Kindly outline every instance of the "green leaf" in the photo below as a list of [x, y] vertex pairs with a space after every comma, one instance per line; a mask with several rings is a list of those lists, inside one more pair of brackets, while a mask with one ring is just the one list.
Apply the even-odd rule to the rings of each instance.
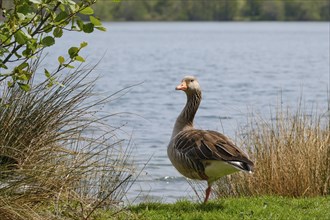
[[69, 1], [69, 7], [73, 13], [74, 12], [75, 12], [79, 10], [79, 7], [74, 1], [72, 5]]
[[90, 23], [86, 23], [88, 24], [84, 24], [83, 27], [83, 31], [86, 33], [92, 33], [94, 29], [94, 24]]
[[101, 31], [106, 31], [106, 28], [102, 26], [98, 27], [94, 27], [97, 29]]
[[29, 66], [29, 64], [25, 62], [21, 63], [19, 66], [15, 67], [20, 70], [22, 70]]
[[3, 65], [2, 61], [0, 61], [0, 68], [7, 69], [9, 68], [4, 64]]
[[42, 0], [29, 0], [29, 2], [36, 4], [41, 4], [42, 2]]
[[56, 27], [53, 32], [54, 37], [58, 38], [62, 37], [63, 33], [63, 32], [62, 28]]
[[51, 45], [55, 44], [55, 39], [54, 38], [50, 36], [46, 36], [46, 37], [42, 39], [42, 44], [47, 47], [51, 46]]
[[32, 53], [36, 52], [37, 48], [41, 47], [40, 46], [40, 43], [36, 41], [38, 40], [35, 38], [33, 38], [27, 42], [27, 46], [29, 46], [26, 48], [31, 50], [31, 56], [32, 54]]
[[58, 59], [58, 60], [61, 66], [65, 61], [65, 60], [63, 56], [59, 56]]
[[65, 11], [60, 11], [62, 12], [58, 13], [55, 19], [55, 22], [60, 22], [68, 18], [69, 16], [67, 12]]
[[94, 14], [94, 11], [91, 7], [87, 7], [83, 9], [79, 12], [82, 14], [86, 15], [90, 15]]
[[26, 71], [22, 71], [17, 77], [17, 79], [25, 81], [29, 80], [31, 78], [29, 73]]
[[75, 58], [74, 57], [78, 55], [79, 49], [76, 47], [71, 47], [68, 51], [68, 53], [71, 59]]
[[59, 6], [61, 11], [65, 11], [66, 9], [64, 5], [63, 4], [59, 4], [61, 5]]
[[7, 84], [8, 87], [13, 87], [14, 86], [14, 82], [8, 81]]
[[14, 51], [15, 56], [19, 59], [23, 56], [19, 54], [21, 53], [15, 52]]
[[26, 50], [22, 51], [22, 55], [25, 57], [30, 57], [28, 56], [32, 55], [32, 50], [28, 48]]
[[87, 42], [83, 42], [80, 44], [80, 48], [83, 48], [87, 46], [89, 44]]
[[50, 72], [46, 69], [44, 69], [45, 73], [45, 76], [48, 78], [52, 77], [51, 76]]
[[85, 62], [85, 59], [82, 57], [78, 55], [75, 57], [75, 60], [81, 62]]
[[22, 44], [21, 45], [26, 43], [28, 39], [25, 33], [21, 30], [17, 31], [14, 35], [15, 40], [18, 44]]
[[25, 19], [25, 15], [22, 13], [17, 12], [17, 17], [20, 18], [18, 19], [23, 21]]
[[31, 87], [30, 89], [30, 85], [24, 83], [20, 83], [18, 82], [19, 87], [26, 92], [30, 91]]
[[63, 64], [63, 66], [69, 68], [73, 69], [74, 67], [74, 66], [67, 64]]
[[49, 82], [47, 84], [47, 88], [49, 88], [53, 86], [54, 84], [53, 80], [49, 80]]
[[52, 31], [53, 27], [53, 25], [49, 24], [47, 25], [43, 28], [43, 29], [45, 33], [48, 33]]
[[8, 41], [9, 40], [10, 40], [8, 35], [6, 35], [2, 33], [0, 33], [0, 40], [2, 44], [3, 45], [7, 43]]
[[76, 5], [76, 3], [72, 0], [67, 0], [67, 2], [71, 5]]
[[21, 14], [27, 15], [31, 13], [33, 13], [33, 7], [30, 6], [29, 3], [22, 3], [18, 5], [17, 6], [17, 12], [19, 13], [23, 13]]
[[80, 29], [81, 30], [83, 30], [84, 23], [83, 22], [80, 18], [77, 18], [76, 22], [78, 26]]
[[95, 25], [96, 26], [98, 26], [102, 25], [101, 21], [93, 16], [89, 16], [91, 23]]

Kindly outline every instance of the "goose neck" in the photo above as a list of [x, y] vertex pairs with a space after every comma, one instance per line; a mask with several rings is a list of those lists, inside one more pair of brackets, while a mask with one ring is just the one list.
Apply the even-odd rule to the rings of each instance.
[[187, 129], [193, 128], [193, 123], [195, 115], [199, 107], [201, 100], [201, 92], [197, 92], [193, 94], [188, 94], [187, 92], [187, 101], [185, 106], [180, 114], [177, 119], [173, 130], [172, 137], [172, 138], [181, 131]]

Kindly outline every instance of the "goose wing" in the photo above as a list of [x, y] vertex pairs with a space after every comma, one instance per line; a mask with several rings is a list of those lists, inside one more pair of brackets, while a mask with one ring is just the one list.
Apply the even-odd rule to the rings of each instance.
[[224, 135], [216, 131], [202, 130], [193, 129], [180, 132], [175, 138], [175, 142], [174, 144], [177, 151], [185, 157], [199, 164], [205, 161], [221, 161], [226, 162], [236, 167], [241, 170], [249, 171], [253, 171], [253, 162], [249, 160], [245, 153], [240, 150], [237, 146]]

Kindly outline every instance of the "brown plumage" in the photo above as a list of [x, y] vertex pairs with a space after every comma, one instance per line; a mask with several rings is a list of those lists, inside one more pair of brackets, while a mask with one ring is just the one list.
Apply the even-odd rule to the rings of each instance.
[[181, 113], [178, 117], [175, 124], [170, 142], [168, 146], [168, 155], [175, 168], [183, 175], [192, 179], [205, 180], [208, 182], [208, 186], [206, 190], [206, 196], [204, 202], [206, 203], [209, 197], [211, 191], [211, 187], [214, 181], [226, 175], [242, 170], [242, 171], [253, 172], [253, 162], [249, 160], [245, 153], [242, 151], [231, 141], [224, 135], [215, 131], [194, 129], [193, 123], [194, 117], [201, 101], [201, 90], [198, 82], [196, 78], [191, 76], [186, 76], [182, 81], [180, 85], [176, 87], [176, 90], [181, 90], [185, 92], [187, 96], [187, 102]]

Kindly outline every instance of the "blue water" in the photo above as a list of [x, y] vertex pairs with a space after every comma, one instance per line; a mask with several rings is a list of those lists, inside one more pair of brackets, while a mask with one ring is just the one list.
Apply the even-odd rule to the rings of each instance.
[[50, 52], [50, 56], [54, 56], [54, 63], [47, 63], [43, 65], [55, 65], [59, 55], [65, 55], [68, 47], [86, 41], [90, 45], [82, 53], [91, 64], [101, 61], [92, 74], [101, 75], [101, 79], [97, 82], [96, 91], [105, 94], [111, 94], [125, 87], [137, 84], [120, 98], [115, 100], [103, 109], [111, 113], [122, 112], [130, 112], [116, 117], [109, 122], [115, 125], [125, 124], [123, 138], [132, 138], [134, 148], [133, 153], [138, 169], [147, 164], [128, 194], [128, 200], [137, 202], [145, 199], [160, 200], [166, 202], [173, 202], [179, 198], [194, 196], [193, 191], [187, 182], [172, 166], [167, 157], [166, 150], [175, 120], [185, 103], [185, 96], [182, 92], [173, 90], [185, 75], [194, 75], [198, 77], [203, 90], [203, 100], [196, 117], [196, 126], [200, 128], [218, 130], [236, 139], [237, 130], [247, 122], [247, 115], [253, 111], [266, 115], [279, 104], [295, 107], [301, 95], [307, 109], [317, 109], [321, 112], [325, 112], [327, 107], [327, 90], [329, 86], [329, 23], [307, 22], [273, 22], [236, 22], [196, 22], [192, 23], [150, 22], [123, 23], [106, 23], [107, 32], [95, 32], [89, 35], [72, 33], [67, 33]]

